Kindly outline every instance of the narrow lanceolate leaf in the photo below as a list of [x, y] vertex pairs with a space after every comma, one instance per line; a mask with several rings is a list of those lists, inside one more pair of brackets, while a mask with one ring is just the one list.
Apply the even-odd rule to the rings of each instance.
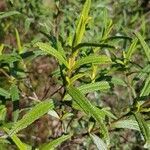
[[62, 55], [66, 60], [66, 55], [61, 43], [62, 42], [57, 41], [57, 48], [58, 50]]
[[[16, 134], [15, 134], [10, 137], [16, 145], [17, 146], [19, 150], [31, 150], [32, 149], [31, 146], [28, 145], [24, 143], [18, 138]], [[8, 133], [9, 135], [9, 130], [7, 128], [2, 128]]]
[[0, 96], [4, 96], [6, 98], [10, 98], [10, 93], [4, 89], [2, 88], [0, 88]]
[[70, 79], [70, 83], [73, 83], [80, 78], [82, 78], [82, 77], [87, 75], [89, 73], [80, 73], [74, 76]]
[[80, 43], [82, 41], [85, 30], [85, 27], [89, 19], [89, 16], [88, 16], [91, 4], [91, 0], [86, 0], [86, 2], [85, 3], [79, 19], [76, 30], [73, 42], [73, 47], [74, 47]]
[[32, 150], [32, 147], [31, 146], [24, 143], [18, 138], [16, 134], [14, 134], [11, 138], [15, 144], [16, 144], [19, 149], [20, 150]]
[[106, 81], [102, 81], [93, 83], [87, 84], [85, 84], [79, 87], [78, 89], [84, 94], [91, 92], [97, 91], [101, 91], [108, 90], [110, 87], [109, 83]]
[[145, 82], [145, 84], [140, 94], [140, 98], [142, 96], [148, 96], [150, 93], [150, 73]]
[[105, 109], [105, 107], [101, 109], [98, 109], [102, 112], [108, 117], [113, 119], [117, 119], [117, 117], [111, 112], [109, 107], [106, 107]]
[[16, 134], [15, 134], [11, 136], [11, 138], [16, 145], [19, 149], [20, 150], [31, 150], [32, 148], [24, 143], [18, 138]]
[[61, 143], [67, 140], [72, 136], [70, 135], [64, 135], [54, 140], [49, 142], [49, 143], [45, 144], [39, 148], [41, 149], [39, 150], [53, 150], [58, 147]]
[[90, 134], [90, 136], [92, 139], [94, 143], [97, 147], [98, 150], [107, 150], [107, 146], [102, 139], [98, 137], [98, 136], [94, 134]]
[[[101, 82], [97, 82], [83, 85], [79, 87], [78, 86], [78, 90], [84, 94], [90, 93], [91, 92], [100, 91], [104, 91], [111, 88], [110, 87], [110, 86], [108, 82], [106, 81], [99, 81]], [[69, 100], [67, 99], [71, 99], [71, 97], [67, 94], [64, 99]]]
[[127, 119], [125, 120], [121, 120], [116, 122], [111, 125], [112, 128], [123, 128], [135, 130], [140, 131], [139, 125], [138, 124], [136, 120], [131, 119]]
[[21, 45], [21, 42], [19, 34], [17, 29], [15, 29], [16, 37], [18, 50], [19, 54], [21, 54], [23, 49]]
[[142, 36], [141, 35], [140, 33], [135, 33], [139, 40], [144, 50], [147, 57], [148, 61], [150, 61], [150, 48], [149, 47]]
[[16, 133], [25, 128], [31, 124], [36, 120], [38, 119], [49, 111], [49, 110], [54, 108], [54, 105], [52, 101], [47, 100], [42, 102], [41, 102], [32, 108], [28, 113], [24, 115], [22, 119], [15, 123], [15, 124], [11, 130], [10, 131], [9, 135], [11, 136]]
[[147, 74], [150, 74], [150, 64], [147, 64], [144, 68], [140, 70], [140, 73], [135, 77], [141, 80], [144, 80], [146, 78]]
[[146, 146], [150, 148], [150, 128], [149, 128], [147, 123], [145, 121], [141, 114], [139, 112], [135, 112], [134, 115], [138, 123], [140, 129], [145, 140], [146, 144]]
[[109, 137], [108, 130], [106, 126], [103, 121], [102, 116], [99, 115], [99, 111], [98, 113], [97, 110], [96, 106], [95, 106], [92, 104], [91, 103], [79, 90], [71, 85], [68, 88], [68, 92], [69, 94], [72, 98], [78, 105], [82, 110], [84, 112], [88, 115], [90, 115], [96, 120], [100, 127], [101, 133], [102, 131], [103, 136], [106, 141], [107, 144], [109, 144]]
[[135, 51], [136, 49], [136, 47], [138, 40], [136, 37], [132, 42], [132, 43], [126, 53], [126, 59], [129, 60], [131, 59], [132, 55]]
[[0, 19], [6, 18], [12, 16], [12, 15], [16, 15], [21, 14], [17, 11], [10, 11], [8, 12], [0, 12]]
[[68, 67], [68, 63], [67, 62], [61, 53], [52, 47], [47, 43], [37, 42], [39, 43], [34, 44], [40, 48], [38, 49], [40, 49], [48, 54], [52, 55], [53, 56], [57, 59], [58, 59], [59, 63], [62, 64], [63, 64], [67, 67]]
[[91, 63], [96, 64], [106, 64], [111, 63], [111, 59], [107, 56], [106, 55], [96, 56], [90, 55], [92, 56], [89, 56], [79, 59], [75, 64], [73, 68], [75, 69], [78, 68], [83, 65]]
[[4, 48], [4, 44], [1, 44], [0, 47], [0, 55], [2, 55], [2, 52]]

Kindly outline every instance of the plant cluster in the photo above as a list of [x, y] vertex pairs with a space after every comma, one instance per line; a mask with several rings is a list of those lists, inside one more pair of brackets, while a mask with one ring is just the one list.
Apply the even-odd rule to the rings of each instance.
[[[114, 149], [150, 149], [150, 55], [150, 51], [148, 34], [149, 28], [148, 11], [145, 13], [143, 5], [135, 0], [117, 2], [112, 0], [101, 1], [97, 0], [76, 1], [60, 0], [33, 0], [29, 1], [23, 0], [7, 0], [4, 4], [4, 11], [0, 13], [0, 97], [0, 149], [15, 149], [26, 150], [34, 149], [38, 150], [65, 149], [97, 149], [101, 150]], [[78, 12], [78, 8], [81, 8], [81, 4], [83, 4], [82, 12]], [[0, 2], [0, 10], [2, 4]]]

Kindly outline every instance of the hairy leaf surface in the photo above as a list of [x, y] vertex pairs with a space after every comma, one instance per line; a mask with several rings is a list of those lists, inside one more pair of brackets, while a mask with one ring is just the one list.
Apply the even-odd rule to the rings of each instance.
[[69, 94], [73, 99], [80, 107], [87, 115], [91, 115], [98, 123], [100, 127], [100, 131], [101, 131], [107, 144], [109, 144], [109, 137], [108, 130], [104, 122], [103, 123], [102, 115], [101, 117], [97, 111], [96, 105], [95, 107], [79, 90], [71, 85], [68, 88], [68, 92]]
[[49, 111], [49, 110], [54, 108], [54, 105], [52, 101], [47, 100], [42, 102], [41, 102], [35, 106], [28, 112], [26, 112], [28, 113], [24, 115], [22, 119], [15, 123], [13, 127], [10, 131], [9, 135], [11, 136], [16, 133], [25, 128], [31, 124], [36, 120], [38, 119]]
[[58, 59], [59, 63], [61, 64], [62, 63], [67, 67], [68, 67], [68, 63], [60, 52], [55, 49], [48, 44], [46, 43], [39, 42], [35, 44], [37, 45], [36, 46], [40, 47], [38, 48], [40, 49], [48, 54], [52, 55], [53, 56], [57, 59]]
[[49, 143], [45, 144], [39, 148], [41, 149], [39, 150], [53, 150], [57, 147], [63, 142], [67, 140], [72, 136], [70, 135], [62, 135], [62, 136], [56, 139], [49, 142]]

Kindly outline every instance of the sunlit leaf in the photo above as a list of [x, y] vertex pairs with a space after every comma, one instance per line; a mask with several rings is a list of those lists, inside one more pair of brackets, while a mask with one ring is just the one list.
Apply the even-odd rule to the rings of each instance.
[[[106, 81], [101, 81], [93, 83], [92, 83], [81, 85], [83, 86], [78, 87], [78, 90], [84, 94], [85, 94], [96, 91], [104, 91], [110, 89], [110, 86], [108, 82]], [[70, 97], [68, 94], [63, 98], [67, 100], [71, 98]]]
[[0, 47], [0, 55], [2, 55], [2, 52], [4, 48], [4, 44], [1, 44]]
[[110, 89], [110, 86], [108, 82], [106, 81], [100, 81], [98, 82], [86, 84], [83, 85], [78, 88], [81, 92], [85, 94], [90, 92], [99, 91], [99, 90], [102, 91], [109, 89]]
[[90, 134], [90, 136], [92, 139], [94, 143], [97, 147], [98, 150], [107, 150], [107, 146], [102, 139], [98, 137], [98, 136], [94, 134]]
[[62, 63], [67, 67], [68, 67], [68, 63], [65, 59], [60, 52], [55, 49], [48, 44], [47, 43], [37, 42], [39, 43], [34, 44], [40, 48], [38, 49], [40, 49], [48, 54], [52, 55], [52, 56], [56, 57], [56, 60], [57, 58], [60, 64]]
[[143, 88], [142, 89], [142, 90], [140, 94], [140, 96], [148, 96], [150, 93], [150, 73], [146, 80]]
[[76, 30], [73, 42], [73, 47], [74, 47], [82, 41], [85, 30], [85, 27], [89, 19], [88, 15], [89, 13], [91, 2], [91, 0], [86, 0], [85, 4], [84, 5], [79, 19]]
[[17, 11], [9, 11], [7, 12], [0, 12], [0, 19], [6, 18], [11, 16], [21, 14]]
[[138, 40], [136, 37], [132, 42], [130, 46], [127, 50], [126, 54], [126, 58], [127, 60], [131, 60], [132, 54], [135, 52], [136, 48], [136, 47]]
[[145, 79], [147, 74], [150, 74], [150, 64], [147, 64], [144, 68], [140, 70], [140, 73], [135, 77], [142, 80], [144, 80]]
[[17, 29], [15, 29], [16, 37], [18, 49], [19, 54], [21, 54], [23, 50], [22, 45], [21, 47], [21, 42], [19, 34]]
[[[11, 136], [10, 137], [19, 149], [20, 150], [31, 150], [32, 149], [31, 146], [28, 145], [24, 143], [18, 138], [16, 134], [14, 134]], [[8, 133], [9, 135], [9, 130], [7, 128], [2, 128]]]
[[79, 90], [71, 85], [68, 88], [68, 92], [69, 94], [75, 102], [79, 105], [83, 112], [84, 112], [88, 115], [90, 115], [96, 120], [100, 127], [100, 131], [102, 132], [103, 136], [106, 141], [107, 144], [109, 144], [109, 136], [107, 128], [105, 124], [102, 119], [102, 116], [99, 115], [99, 112], [97, 112], [97, 108], [82, 94]]
[[101, 111], [108, 117], [113, 119], [117, 119], [117, 117], [111, 112], [110, 108], [106, 107], [107, 108], [98, 109]]
[[136, 120], [130, 119], [125, 119], [127, 120], [122, 120], [114, 122], [111, 126], [111, 127], [116, 128], [123, 128], [135, 130], [140, 131], [139, 125], [138, 124]]
[[53, 150], [58, 147], [61, 143], [69, 139], [72, 135], [62, 135], [62, 136], [56, 139], [49, 142], [50, 143], [45, 144], [40, 147], [40, 150]]
[[54, 108], [54, 105], [52, 101], [47, 100], [42, 102], [41, 102], [35, 106], [23, 116], [23, 118], [14, 124], [14, 125], [10, 131], [9, 135], [11, 136], [16, 133], [25, 128], [31, 124], [36, 120], [38, 119], [49, 111], [49, 110]]
[[53, 110], [49, 110], [51, 111], [48, 111], [48, 114], [58, 119], [60, 119], [60, 118], [57, 112]]
[[135, 33], [139, 40], [144, 50], [147, 57], [148, 61], [150, 61], [150, 48], [149, 47], [142, 36], [141, 35], [140, 33]]
[[0, 123], [2, 121], [3, 122], [4, 121], [6, 116], [7, 110], [5, 106], [6, 105], [0, 105]]
[[80, 73], [74, 76], [70, 79], [70, 83], [73, 83], [80, 78], [82, 78], [82, 77], [87, 75], [87, 73]]
[[111, 60], [108, 56], [104, 55], [98, 56], [90, 55], [92, 56], [87, 56], [83, 58], [82, 58], [77, 61], [76, 62], [73, 68], [74, 69], [78, 68], [83, 65], [91, 63], [96, 64], [107, 64], [111, 63]]
[[57, 48], [58, 50], [65, 59], [66, 59], [66, 55], [61, 43], [62, 42], [57, 41]]

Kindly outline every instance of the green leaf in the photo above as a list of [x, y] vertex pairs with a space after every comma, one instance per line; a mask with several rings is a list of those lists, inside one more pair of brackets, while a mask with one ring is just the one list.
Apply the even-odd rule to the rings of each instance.
[[32, 147], [24, 143], [18, 138], [16, 134], [15, 133], [12, 137], [11, 135], [11, 138], [15, 144], [16, 144], [19, 149], [20, 150], [32, 150]]
[[3, 121], [1, 122], [5, 121], [6, 113], [7, 115], [7, 110], [5, 106], [6, 105], [0, 105], [0, 122]]
[[60, 119], [60, 118], [57, 112], [53, 110], [49, 110], [51, 111], [48, 111], [48, 114], [58, 119]]
[[70, 79], [70, 84], [74, 83], [74, 82], [80, 78], [82, 78], [82, 77], [87, 75], [87, 73], [80, 73], [74, 76]]
[[60, 52], [55, 49], [48, 44], [46, 43], [39, 42], [34, 45], [39, 47], [39, 49], [40, 49], [48, 54], [49, 54], [57, 58], [60, 64], [63, 63], [68, 69], [69, 64], [68, 66], [68, 63]]
[[127, 86], [125, 82], [121, 79], [117, 77], [112, 77], [111, 82], [112, 83], [115, 85], [119, 85], [127, 87], [125, 86]]
[[65, 59], [66, 59], [66, 55], [61, 43], [62, 42], [57, 41], [57, 48], [58, 50]]
[[62, 135], [62, 136], [54, 140], [49, 142], [49, 143], [45, 144], [39, 148], [41, 149], [39, 150], [53, 150], [58, 147], [61, 143], [69, 139], [72, 135]]
[[19, 100], [19, 91], [18, 87], [14, 84], [12, 84], [10, 88], [10, 92], [12, 100], [13, 101], [15, 101]]
[[99, 110], [104, 113], [107, 117], [114, 119], [117, 119], [117, 117], [111, 112], [109, 107], [105, 107], [101, 109], [99, 109]]
[[88, 16], [91, 4], [91, 0], [86, 0], [85, 5], [84, 3], [83, 9], [80, 16], [77, 26], [73, 42], [73, 47], [74, 47], [80, 43], [82, 41], [85, 30], [85, 27], [89, 19], [89, 17]]
[[143, 88], [140, 94], [140, 97], [144, 96], [148, 96], [150, 93], [150, 73], [146, 80]]
[[138, 40], [136, 37], [132, 42], [132, 43], [126, 53], [126, 59], [130, 61], [133, 53], [135, 52], [136, 48], [136, 47]]
[[[106, 119], [106, 115], [108, 118], [117, 119], [108, 109], [108, 107], [101, 108], [95, 107], [95, 111], [97, 111], [97, 115], [98, 113], [100, 117], [101, 115], [101, 119], [104, 121]], [[78, 107], [77, 105], [76, 107]]]
[[141, 80], [144, 80], [146, 78], [147, 74], [150, 74], [150, 64], [146, 65], [142, 70], [141, 68], [140, 73], [135, 77], [138, 78]]
[[142, 36], [141, 35], [140, 33], [135, 33], [139, 40], [144, 50], [149, 62], [150, 62], [150, 48], [149, 47]]
[[98, 91], [103, 91], [109, 89], [110, 87], [109, 83], [106, 81], [102, 81], [93, 83], [87, 84], [85, 84], [79, 87], [78, 89], [84, 94], [91, 92]]
[[111, 127], [116, 128], [125, 128], [135, 130], [140, 131], [139, 125], [138, 124], [136, 120], [130, 119], [125, 119], [127, 120], [122, 120], [115, 122], [111, 125]]
[[12, 15], [16, 15], [21, 14], [17, 11], [9, 11], [7, 12], [0, 12], [0, 19], [6, 18], [12, 16]]
[[72, 113], [67, 112], [67, 113], [64, 114], [61, 118], [61, 120], [64, 120], [69, 118], [75, 115]]
[[15, 28], [16, 37], [18, 49], [19, 54], [21, 54], [23, 51], [23, 47], [22, 49], [20, 37], [17, 29]]
[[4, 48], [4, 44], [0, 44], [0, 55], [2, 55], [2, 52]]
[[[101, 81], [99, 82], [92, 83], [81, 85], [83, 86], [78, 87], [78, 90], [84, 94], [85, 94], [96, 91], [104, 91], [111, 88], [110, 87], [110, 86], [108, 82], [106, 81]], [[71, 98], [68, 94], [63, 98], [66, 100], [70, 99]]]
[[29, 31], [31, 23], [35, 22], [34, 21], [34, 19], [32, 18], [26, 18], [24, 23], [25, 33], [27, 33]]
[[4, 89], [2, 88], [0, 88], [0, 95], [5, 97], [6, 98], [10, 98], [10, 93]]
[[11, 130], [10, 131], [9, 135], [11, 136], [16, 133], [25, 128], [31, 124], [36, 120], [38, 119], [49, 111], [49, 110], [54, 108], [54, 105], [52, 101], [47, 100], [42, 102], [41, 102], [32, 108], [28, 113], [24, 115], [22, 119], [15, 123]]
[[107, 150], [107, 146], [102, 139], [98, 137], [98, 136], [94, 134], [90, 134], [90, 136], [92, 139], [94, 143], [97, 147], [98, 150]]
[[[10, 136], [13, 141], [19, 149], [20, 150], [31, 150], [32, 149], [31, 146], [28, 145], [24, 143], [18, 138], [16, 134], [15, 134], [11, 136]], [[2, 128], [8, 133], [9, 135], [9, 130], [7, 128]]]
[[4, 63], [11, 64], [13, 63], [21, 60], [21, 57], [17, 54], [2, 54], [4, 55], [0, 55], [0, 63]]
[[91, 104], [89, 100], [76, 88], [71, 85], [67, 88], [69, 94], [75, 102], [79, 105], [83, 112], [84, 112], [88, 115], [90, 115], [96, 120], [100, 127], [103, 137], [106, 141], [107, 144], [109, 144], [109, 137], [108, 130], [106, 126], [103, 121], [102, 116], [100, 116], [98, 110], [97, 112], [97, 107]]
[[145, 146], [149, 147], [150, 149], [150, 129], [142, 116], [139, 112], [135, 112], [134, 115], [137, 121], [141, 131], [146, 143]]
[[97, 56], [92, 55], [85, 57], [78, 60], [75, 64], [73, 68], [74, 69], [78, 68], [83, 65], [91, 63], [96, 64], [106, 64], [111, 63], [111, 59], [107, 56], [105, 55]]
[[113, 27], [113, 22], [111, 18], [110, 20], [110, 17], [108, 15], [108, 11], [105, 9], [103, 12], [103, 26], [104, 24], [101, 37], [103, 41], [104, 40], [107, 39], [109, 37], [110, 33], [111, 32]]

